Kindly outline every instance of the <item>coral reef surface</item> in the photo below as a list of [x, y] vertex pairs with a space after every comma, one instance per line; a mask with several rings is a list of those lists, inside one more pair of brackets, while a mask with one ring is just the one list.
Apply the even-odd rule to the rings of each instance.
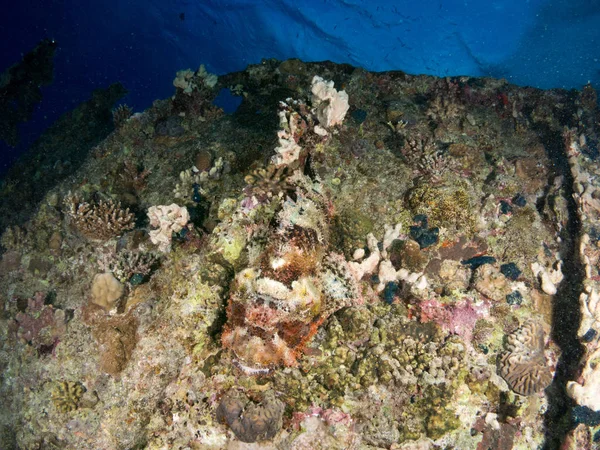
[[[600, 199], [597, 94], [590, 85], [578, 91], [524, 89], [496, 79], [414, 76], [399, 72], [371, 73], [346, 65], [269, 60], [216, 78], [203, 67], [176, 73], [174, 95], [139, 113], [113, 104], [124, 92], [119, 86], [95, 94], [95, 98], [64, 117], [16, 167], [0, 186], [0, 405], [0, 448], [13, 449], [382, 449], [597, 449], [600, 430], [600, 230]], [[213, 103], [222, 88], [242, 97], [239, 109], [228, 115]]]

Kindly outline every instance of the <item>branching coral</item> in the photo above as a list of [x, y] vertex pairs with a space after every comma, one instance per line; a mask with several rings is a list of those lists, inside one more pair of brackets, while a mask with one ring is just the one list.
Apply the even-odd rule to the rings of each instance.
[[293, 192], [295, 188], [293, 184], [288, 181], [290, 174], [289, 167], [285, 165], [279, 166], [270, 165], [265, 168], [260, 168], [253, 171], [245, 177], [247, 185], [244, 189], [244, 193], [247, 198], [253, 198], [260, 203], [265, 203], [274, 197], [278, 197], [280, 194], [285, 195]]
[[151, 273], [158, 263], [158, 257], [151, 253], [146, 253], [139, 250], [124, 250], [114, 255], [110, 255], [101, 259], [100, 264], [101, 270], [111, 272], [121, 283], [130, 282], [136, 284], [132, 278], [136, 276], [142, 280]]
[[120, 202], [114, 202], [112, 199], [89, 203], [81, 200], [78, 196], [69, 193], [64, 200], [65, 207], [64, 212], [69, 218], [72, 224], [80, 233], [90, 239], [99, 240], [107, 240], [111, 238], [118, 237], [126, 231], [133, 229], [135, 225], [134, 216], [128, 209], [122, 209]]
[[272, 163], [277, 166], [288, 165], [296, 161], [300, 156], [302, 148], [296, 141], [296, 135], [298, 131], [298, 125], [303, 123], [299, 114], [292, 110], [283, 109], [283, 110], [279, 112], [280, 122], [280, 129], [278, 132], [278, 145], [275, 149], [275, 154], [272, 159]]
[[179, 176], [180, 180], [173, 191], [176, 198], [180, 198], [189, 204], [200, 202], [201, 196], [209, 196], [215, 190], [217, 183], [221, 178], [223, 174], [228, 172], [230, 169], [229, 163], [224, 158], [220, 157], [215, 161], [214, 165], [207, 170], [203, 171], [199, 171], [196, 167], [182, 171]]
[[312, 110], [302, 101], [289, 98], [279, 103], [280, 130], [278, 132], [278, 145], [275, 149], [275, 154], [270, 162], [277, 166], [294, 164], [297, 160], [303, 161], [302, 155], [327, 138], [328, 132], [325, 128], [342, 123], [348, 108], [348, 96], [344, 91], [338, 92], [333, 87], [333, 82], [324, 82], [322, 78], [315, 76], [313, 80]]
[[384, 237], [381, 245], [371, 232], [367, 237], [367, 245], [369, 252], [369, 256], [365, 257], [364, 249], [360, 248], [355, 251], [353, 257], [354, 261], [349, 263], [352, 272], [356, 280], [360, 280], [366, 275], [377, 274], [378, 283], [375, 289], [381, 293], [389, 282], [403, 281], [418, 290], [426, 289], [429, 285], [426, 276], [421, 272], [411, 272], [405, 268], [397, 270], [392, 263], [388, 253], [393, 241], [400, 237], [401, 225], [397, 223], [394, 227], [385, 225]]

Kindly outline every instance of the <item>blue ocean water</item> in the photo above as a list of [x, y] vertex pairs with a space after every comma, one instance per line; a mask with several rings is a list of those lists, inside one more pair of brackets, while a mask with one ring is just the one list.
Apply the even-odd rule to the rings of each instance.
[[547, 88], [580, 88], [588, 82], [598, 86], [600, 79], [600, 2], [593, 0], [425, 0], [417, 2], [377, 0], [308, 0], [300, 2], [289, 0], [174, 0], [106, 0], [102, 2], [44, 1], [26, 0], [4, 7], [0, 23], [0, 72], [17, 62], [42, 39], [49, 38], [57, 41], [54, 83], [42, 90], [44, 96], [31, 120], [22, 126], [20, 144], [14, 149], [0, 141], [1, 171], [33, 142], [48, 125], [89, 97], [92, 90], [120, 80], [130, 93], [122, 100], [138, 111], [147, 108], [153, 100], [173, 94], [172, 81], [177, 70], [205, 65], [210, 72], [221, 74], [242, 69], [265, 58], [299, 58], [306, 61], [332, 60], [376, 71], [401, 70], [414, 74], [491, 76], [503, 77], [516, 84]]

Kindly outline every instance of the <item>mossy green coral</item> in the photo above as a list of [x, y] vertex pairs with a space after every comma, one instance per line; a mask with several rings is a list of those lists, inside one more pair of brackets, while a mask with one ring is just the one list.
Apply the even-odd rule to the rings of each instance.
[[355, 249], [363, 247], [365, 244], [364, 240], [367, 235], [373, 231], [374, 225], [372, 219], [368, 216], [357, 210], [348, 208], [337, 214], [334, 220], [333, 235], [333, 240], [337, 248], [341, 248], [346, 256], [350, 257]]
[[457, 187], [437, 186], [424, 183], [419, 185], [408, 191], [406, 199], [408, 207], [411, 209], [414, 215], [423, 214], [428, 217], [430, 226], [438, 226], [448, 228], [455, 228], [464, 232], [471, 233], [475, 230], [475, 221], [476, 215], [469, 199], [469, 194], [464, 187], [459, 186]]
[[226, 233], [219, 234], [215, 241], [214, 245], [223, 256], [226, 261], [235, 266], [247, 244], [247, 233], [239, 226], [234, 225], [234, 226], [228, 228]]
[[512, 261], [522, 257], [529, 260], [535, 257], [540, 249], [543, 233], [543, 228], [534, 209], [530, 207], [523, 207], [515, 210], [507, 225], [503, 240], [501, 242], [505, 260]]

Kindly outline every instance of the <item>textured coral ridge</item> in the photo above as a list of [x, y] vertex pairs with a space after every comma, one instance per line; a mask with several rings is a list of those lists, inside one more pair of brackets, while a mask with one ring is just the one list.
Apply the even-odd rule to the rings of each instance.
[[545, 342], [544, 332], [540, 324], [530, 320], [507, 337], [506, 352], [499, 357], [499, 372], [513, 390], [517, 393], [523, 395], [530, 395], [540, 391], [548, 386], [551, 382], [553, 377], [544, 354]]
[[329, 254], [329, 218], [326, 208], [326, 200], [321, 193], [297, 187], [295, 199], [287, 198], [278, 214], [275, 223], [267, 233], [265, 246], [250, 266], [240, 271], [236, 276], [227, 311], [228, 321], [222, 336], [223, 345], [233, 350], [239, 359], [240, 365], [250, 372], [278, 365], [296, 366], [299, 353], [315, 334], [318, 326], [334, 312], [357, 300], [357, 288], [345, 261], [340, 255]]
[[[0, 448], [34, 449], [342, 449], [346, 450], [531, 449], [560, 441], [574, 424], [569, 449], [592, 449], [599, 421], [600, 293], [598, 123], [597, 93], [589, 86], [580, 92], [544, 91], [512, 86], [502, 80], [411, 76], [400, 72], [375, 74], [340, 64], [268, 60], [236, 73], [213, 77], [203, 69], [178, 73], [172, 98], [157, 101], [147, 111], [115, 117], [118, 127], [100, 142], [89, 139], [94, 123], [77, 111], [59, 127], [90, 142], [91, 151], [29, 156], [26, 184], [12, 178], [0, 186], [1, 223], [11, 222], [0, 239]], [[243, 100], [237, 112], [227, 115], [212, 103], [221, 88], [227, 88]], [[56, 130], [42, 141], [44, 149], [79, 148]], [[581, 323], [573, 323], [575, 315], [572, 292], [580, 293]], [[585, 350], [579, 374], [574, 359], [580, 341]], [[561, 354], [552, 338], [575, 345]], [[19, 202], [27, 214], [8, 211]]]

